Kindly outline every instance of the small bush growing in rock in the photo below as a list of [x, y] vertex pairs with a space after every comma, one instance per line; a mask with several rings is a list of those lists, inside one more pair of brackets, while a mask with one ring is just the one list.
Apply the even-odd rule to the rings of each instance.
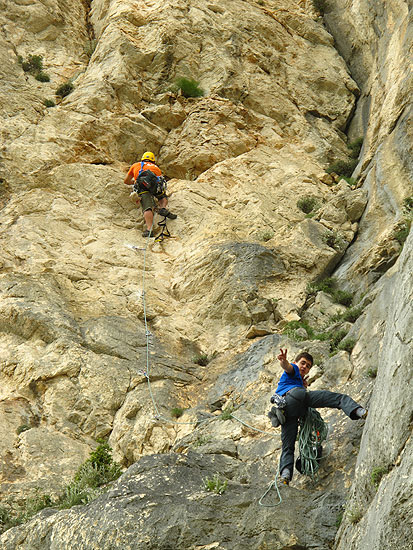
[[340, 313], [331, 317], [331, 321], [333, 322], [342, 321], [347, 321], [353, 323], [356, 321], [361, 314], [363, 310], [364, 309], [360, 306], [356, 307], [354, 307], [349, 309], [342, 313]]
[[38, 55], [29, 55], [27, 60], [25, 62], [21, 56], [18, 58], [24, 71], [29, 73], [34, 74], [41, 72], [43, 68], [43, 60], [42, 56]]
[[210, 478], [206, 478], [203, 480], [204, 484], [204, 489], [209, 492], [213, 492], [216, 494], [222, 494], [224, 493], [226, 489], [228, 484], [227, 480], [223, 481], [220, 480], [219, 475], [217, 472], [210, 480]]
[[205, 445], [211, 442], [212, 440], [212, 436], [199, 436], [192, 445], [193, 447], [197, 447]]
[[309, 214], [319, 207], [319, 202], [317, 198], [309, 195], [310, 196], [305, 196], [299, 199], [296, 204], [299, 209], [306, 214]]
[[351, 524], [356, 524], [362, 519], [363, 515], [361, 510], [359, 506], [355, 506], [346, 510], [346, 515], [348, 519]]
[[183, 415], [184, 411], [184, 409], [183, 408], [175, 407], [171, 409], [171, 416], [174, 418], [179, 418]]
[[32, 429], [30, 428], [32, 427], [26, 424], [23, 424], [18, 427], [16, 431], [17, 435], [19, 435], [25, 431]]
[[367, 371], [367, 375], [371, 378], [376, 378], [377, 376], [377, 371], [378, 371], [377, 367], [370, 367]]
[[229, 405], [229, 406], [226, 407], [221, 414], [220, 417], [223, 420], [228, 420], [232, 418], [233, 407]]
[[18, 60], [22, 67], [24, 71], [34, 76], [37, 81], [44, 82], [49, 82], [50, 78], [43, 70], [43, 60], [42, 56], [38, 55], [29, 55], [27, 60], [25, 62], [22, 56], [18, 56]]
[[204, 95], [204, 91], [199, 86], [199, 82], [195, 80], [182, 77], [183, 78], [178, 78], [175, 82], [175, 86], [174, 86], [176, 90], [180, 90], [183, 96], [187, 98], [194, 97], [200, 97]]
[[403, 202], [403, 206], [406, 213], [413, 213], [413, 196], [411, 196], [406, 198], [405, 198]]
[[329, 247], [334, 249], [340, 252], [344, 250], [344, 249], [348, 243], [345, 240], [342, 235], [335, 231], [328, 230], [322, 237], [323, 242], [325, 242]]
[[327, 167], [326, 172], [330, 174], [330, 173], [334, 173], [340, 176], [351, 177], [353, 172], [356, 167], [358, 162], [357, 159], [351, 159], [347, 160], [338, 160], [333, 163]]
[[344, 329], [339, 329], [341, 330], [333, 331], [334, 332], [330, 333], [331, 347], [333, 349], [337, 348], [340, 343], [345, 337], [346, 336], [348, 331]]
[[373, 467], [371, 474], [371, 480], [373, 484], [377, 489], [380, 484], [381, 480], [384, 475], [388, 473], [389, 470], [388, 467], [383, 466]]
[[[310, 325], [306, 321], [302, 321], [294, 320], [296, 321], [291, 321], [286, 324], [283, 330], [283, 334], [284, 334], [294, 339], [299, 340], [304, 340], [308, 338], [312, 339], [314, 336], [314, 331]], [[307, 332], [307, 336], [301, 337], [299, 336], [298, 329], [303, 329]]]
[[49, 75], [42, 71], [40, 72], [39, 72], [35, 75], [35, 79], [41, 82], [50, 82], [50, 78]]
[[360, 137], [355, 140], [349, 143], [347, 147], [351, 151], [349, 155], [353, 158], [358, 158], [364, 141], [362, 137]]
[[338, 350], [342, 350], [351, 353], [356, 343], [356, 340], [351, 338], [347, 338], [340, 341], [337, 347]]
[[398, 229], [394, 232], [393, 237], [403, 246], [409, 234], [412, 220], [407, 218], [406, 218], [398, 225]]
[[209, 363], [209, 359], [207, 354], [202, 353], [193, 357], [193, 362], [201, 366], [205, 366]]
[[339, 304], [347, 306], [347, 307], [351, 305], [353, 299], [353, 295], [351, 292], [338, 289], [333, 292], [332, 296], [335, 302]]
[[44, 101], [44, 105], [48, 108], [54, 107], [56, 105], [54, 101], [49, 99], [45, 99]]
[[73, 83], [69, 81], [67, 81], [67, 82], [58, 87], [55, 93], [56, 97], [61, 97], [62, 99], [68, 95], [73, 91], [74, 87]]
[[307, 284], [307, 292], [310, 294], [315, 294], [319, 291], [325, 292], [329, 294], [332, 294], [337, 285], [337, 281], [334, 277], [329, 277], [317, 282]]

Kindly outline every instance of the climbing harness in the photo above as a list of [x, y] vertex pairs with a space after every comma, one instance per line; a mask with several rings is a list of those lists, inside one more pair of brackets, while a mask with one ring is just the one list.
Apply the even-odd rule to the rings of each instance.
[[297, 461], [299, 465], [299, 471], [304, 475], [306, 475], [314, 479], [319, 468], [319, 463], [321, 456], [322, 443], [327, 439], [328, 431], [328, 427], [317, 410], [309, 407], [305, 416], [300, 423], [300, 430], [298, 438], [299, 452], [299, 457]]

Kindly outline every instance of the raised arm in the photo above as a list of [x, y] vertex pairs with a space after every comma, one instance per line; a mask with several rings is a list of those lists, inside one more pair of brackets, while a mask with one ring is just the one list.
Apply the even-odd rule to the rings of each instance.
[[279, 361], [282, 368], [289, 374], [293, 374], [294, 370], [293, 366], [287, 361], [287, 349], [284, 350], [284, 352], [281, 348], [280, 351], [281, 353], [276, 357]]

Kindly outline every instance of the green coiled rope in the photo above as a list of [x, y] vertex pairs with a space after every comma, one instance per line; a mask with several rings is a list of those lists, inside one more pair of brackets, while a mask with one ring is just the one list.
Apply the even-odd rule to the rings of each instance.
[[327, 440], [328, 427], [317, 410], [309, 407], [306, 415], [300, 424], [300, 430], [298, 440], [299, 450], [299, 454], [301, 461], [301, 473], [314, 478], [319, 468], [319, 450], [323, 441]]

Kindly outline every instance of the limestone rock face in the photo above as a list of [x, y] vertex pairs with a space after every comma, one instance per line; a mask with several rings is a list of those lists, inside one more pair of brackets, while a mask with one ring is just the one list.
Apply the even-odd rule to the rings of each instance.
[[[347, 270], [351, 269], [353, 285], [357, 284], [362, 290], [366, 290], [366, 281], [370, 282], [378, 279], [382, 273], [392, 265], [398, 253], [397, 244], [392, 237], [395, 231], [395, 225], [404, 218], [403, 199], [412, 193], [411, 181], [412, 133], [412, 105], [410, 100], [412, 85], [410, 50], [412, 42], [411, 31], [411, 10], [408, 2], [400, 1], [384, 2], [363, 0], [352, 4], [343, 14], [342, 3], [332, 0], [324, 18], [328, 28], [333, 29], [338, 49], [346, 60], [353, 76], [361, 89], [361, 95], [349, 129], [352, 140], [364, 135], [362, 158], [354, 174], [360, 176], [369, 195], [368, 206], [360, 223], [359, 237], [348, 252], [337, 274], [345, 281]], [[375, 43], [374, 49], [363, 47], [368, 43]]]
[[[411, 501], [413, 493], [411, 427], [411, 390], [406, 391], [406, 381], [409, 377], [413, 363], [412, 329], [413, 325], [413, 290], [411, 272], [413, 264], [413, 241], [411, 233], [397, 264], [382, 279], [380, 292], [369, 308], [361, 330], [354, 361], [357, 368], [364, 368], [368, 365], [377, 367], [377, 376], [371, 398], [369, 415], [361, 443], [351, 495], [347, 505], [347, 516], [338, 534], [337, 550], [373, 548], [382, 545], [392, 548], [408, 549], [411, 544], [410, 526], [413, 516]], [[360, 521], [356, 526], [351, 523], [351, 513], [359, 510]]]
[[[410, 74], [411, 24], [406, 2], [394, 0], [343, 5], [330, 0], [323, 22], [309, 2], [234, 0], [230, 2], [102, 0], [17, 0], [12, 3], [0, 0], [1, 151], [0, 168], [0, 491], [0, 529], [6, 513], [39, 492], [59, 496], [100, 438], [106, 438], [125, 473], [109, 492], [87, 506], [64, 511], [45, 510], [31, 521], [0, 534], [0, 546], [5, 549], [38, 550], [130, 547], [232, 550], [238, 548], [293, 550], [299, 548], [376, 550], [380, 540], [402, 542], [406, 530], [395, 520], [394, 509], [402, 509], [408, 526], [410, 486], [409, 421], [412, 401], [403, 382], [411, 365], [411, 237], [402, 247], [393, 234], [407, 220], [406, 199], [412, 195]], [[314, 483], [298, 475], [282, 494], [284, 506], [271, 509], [257, 504], [276, 471], [281, 446], [279, 432], [271, 427], [267, 414], [280, 371], [276, 355], [286, 347], [290, 361], [304, 348], [317, 358], [310, 388], [347, 392], [370, 409], [366, 430], [334, 409], [322, 413], [330, 427], [329, 452]], [[307, 284], [334, 274], [345, 288], [365, 293], [363, 317], [346, 325], [357, 342], [352, 353], [343, 351], [331, 358], [329, 341], [290, 339], [282, 333], [288, 322], [303, 320], [321, 327], [343, 309], [321, 293], [309, 308]], [[167, 221], [171, 236], [160, 242], [142, 239], [143, 219], [123, 182], [128, 167], [151, 149], [168, 181], [169, 207], [179, 218]], [[353, 185], [325, 172], [332, 162], [348, 157], [348, 142], [365, 136]], [[32, 55], [42, 56], [43, 70], [51, 79], [43, 83], [22, 68]], [[218, 474], [229, 483], [223, 495], [205, 493], [202, 480]], [[197, 80], [205, 95], [193, 98], [175, 86], [177, 77]], [[387, 470], [376, 494], [369, 483], [370, 469], [383, 466]], [[337, 519], [353, 481], [356, 462], [356, 480], [336, 542]], [[350, 524], [351, 506], [364, 511], [360, 525]], [[73, 91], [63, 98], [55, 91], [63, 84], [73, 84]], [[371, 362], [379, 368], [376, 382], [366, 374]], [[277, 493], [273, 486], [266, 498], [276, 505]], [[380, 518], [381, 531], [374, 532], [374, 513]], [[305, 328], [297, 336], [309, 338]]]

